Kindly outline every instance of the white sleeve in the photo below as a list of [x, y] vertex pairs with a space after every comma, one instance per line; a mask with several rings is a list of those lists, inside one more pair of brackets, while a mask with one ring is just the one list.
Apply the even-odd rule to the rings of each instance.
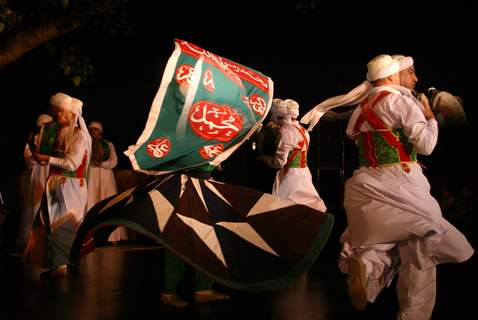
[[87, 149], [87, 143], [86, 139], [79, 129], [75, 131], [69, 149], [65, 154], [65, 158], [49, 157], [49, 163], [54, 166], [59, 167], [63, 169], [72, 171], [76, 170], [82, 164], [83, 158]]
[[405, 101], [403, 111], [401, 114], [401, 125], [404, 133], [408, 138], [409, 142], [413, 144], [418, 154], [428, 155], [432, 153], [436, 145], [438, 137], [438, 122], [433, 118], [427, 121], [424, 115], [421, 104], [415, 99], [407, 97], [402, 97]]

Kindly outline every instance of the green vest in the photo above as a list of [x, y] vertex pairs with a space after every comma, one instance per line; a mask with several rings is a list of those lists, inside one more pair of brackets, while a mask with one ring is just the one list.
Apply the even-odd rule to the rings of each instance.
[[[373, 167], [386, 165], [399, 164], [417, 161], [417, 154], [412, 145], [403, 133], [401, 129], [382, 130], [362, 132], [356, 137], [359, 153], [359, 166]], [[398, 143], [395, 145], [390, 144], [384, 136], [385, 132], [390, 133], [395, 137]]]

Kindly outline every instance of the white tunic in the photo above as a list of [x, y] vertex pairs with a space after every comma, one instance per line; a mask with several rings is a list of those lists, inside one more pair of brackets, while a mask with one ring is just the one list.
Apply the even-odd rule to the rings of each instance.
[[281, 168], [277, 172], [272, 191], [272, 195], [278, 196], [283, 198], [287, 198], [295, 202], [307, 205], [322, 212], [326, 212], [327, 208], [324, 202], [319, 195], [312, 181], [312, 177], [308, 167], [300, 168], [289, 168], [286, 166], [290, 152], [299, 147], [299, 145], [305, 138], [307, 142], [303, 144], [301, 151], [307, 151], [309, 145], [310, 139], [309, 133], [305, 130], [303, 130], [304, 136], [300, 133], [300, 125], [296, 120], [291, 123], [285, 123], [281, 125], [280, 131], [281, 137], [276, 153], [274, 157], [267, 157], [263, 158], [265, 163], [274, 168]]
[[[109, 158], [101, 163], [99, 167], [91, 163], [88, 170], [88, 197], [87, 210], [90, 210], [94, 205], [100, 201], [118, 193], [117, 185], [115, 179], [113, 171], [117, 164], [117, 155], [113, 143], [106, 141], [109, 147]], [[117, 241], [127, 239], [127, 233], [125, 227], [119, 227], [111, 234], [108, 240], [111, 241]]]
[[[49, 216], [50, 220], [50, 224], [53, 229], [56, 224], [62, 222], [67, 215], [72, 215], [77, 222], [81, 222], [86, 211], [87, 197], [87, 184], [85, 178], [67, 177], [60, 175], [51, 174], [47, 182], [46, 192]], [[80, 129], [76, 129], [69, 148], [65, 153], [65, 158], [50, 157], [49, 164], [52, 166], [71, 171], [75, 171], [80, 167], [84, 160], [85, 154], [87, 154], [87, 142]]]
[[88, 141], [80, 129], [76, 128], [63, 158], [49, 157], [50, 175], [47, 181], [45, 190], [46, 210], [40, 209], [41, 214], [37, 215], [24, 253], [27, 260], [47, 268], [57, 267], [68, 263], [70, 250], [78, 228], [86, 211], [87, 195], [87, 186], [85, 178], [70, 177], [52, 173], [55, 169], [54, 167], [74, 172], [80, 168], [87, 169], [81, 164], [86, 164], [88, 157]]
[[[346, 210], [348, 227], [341, 240], [344, 244], [341, 259], [375, 249], [380, 257], [373, 261], [375, 265], [385, 264], [373, 277], [385, 276], [382, 285], [387, 285], [397, 270], [392, 267], [393, 260], [379, 253], [387, 251], [396, 245], [408, 247], [408, 255], [400, 257], [403, 265], [411, 262], [422, 269], [431, 268], [440, 263], [466, 261], [473, 253], [473, 249], [463, 235], [443, 217], [438, 202], [430, 195], [430, 185], [419, 164], [411, 163], [408, 174], [399, 164], [379, 167], [361, 167], [353, 172], [353, 176], [347, 180], [345, 188], [344, 205]], [[386, 126], [392, 129], [402, 128], [403, 132], [419, 154], [429, 155], [436, 145], [438, 134], [438, 125], [435, 119], [426, 120], [420, 105], [404, 88], [382, 86], [372, 89], [371, 94], [375, 94], [379, 91], [386, 90], [393, 93], [380, 100], [373, 110]], [[356, 120], [362, 111], [358, 106], [348, 122], [347, 134], [352, 137]], [[365, 122], [360, 126], [359, 131], [369, 131], [373, 129]], [[375, 292], [369, 292], [372, 302], [380, 289]], [[339, 260], [342, 271], [346, 272], [346, 264]], [[368, 270], [373, 274], [376, 270]], [[389, 274], [381, 274], [388, 270]]]

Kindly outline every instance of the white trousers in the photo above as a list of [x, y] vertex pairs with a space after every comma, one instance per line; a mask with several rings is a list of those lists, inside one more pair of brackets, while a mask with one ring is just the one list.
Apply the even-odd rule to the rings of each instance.
[[[396, 320], [428, 320], [431, 318], [436, 298], [436, 267], [433, 267], [425, 269], [419, 269], [412, 262], [401, 266], [398, 272], [398, 279], [396, 289], [399, 306], [399, 312]], [[400, 251], [408, 249], [406, 248], [400, 248]]]

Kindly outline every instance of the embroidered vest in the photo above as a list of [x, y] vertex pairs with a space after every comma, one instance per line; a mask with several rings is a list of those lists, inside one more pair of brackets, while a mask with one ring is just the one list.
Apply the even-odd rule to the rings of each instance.
[[308, 141], [305, 134], [305, 129], [302, 127], [294, 127], [299, 131], [302, 136], [303, 140], [299, 142], [296, 148], [289, 152], [288, 159], [286, 166], [288, 168], [303, 168], [307, 167], [307, 159]]
[[[377, 103], [391, 92], [386, 91], [382, 91], [375, 96], [366, 100], [361, 106], [362, 112], [359, 116], [355, 124], [354, 131], [354, 137], [357, 143], [359, 151], [359, 166], [374, 167], [397, 164], [400, 164], [406, 172], [410, 171], [408, 163], [417, 161], [417, 155], [412, 144], [408, 140], [401, 129], [393, 129], [387, 128], [380, 118], [372, 111]], [[366, 120], [374, 130], [360, 133], [359, 128]]]
[[79, 167], [75, 170], [68, 170], [53, 166], [50, 167], [50, 174], [55, 175], [61, 175], [67, 177], [80, 178], [86, 178], [87, 156], [87, 152], [85, 151], [82, 161], [82, 162]]

